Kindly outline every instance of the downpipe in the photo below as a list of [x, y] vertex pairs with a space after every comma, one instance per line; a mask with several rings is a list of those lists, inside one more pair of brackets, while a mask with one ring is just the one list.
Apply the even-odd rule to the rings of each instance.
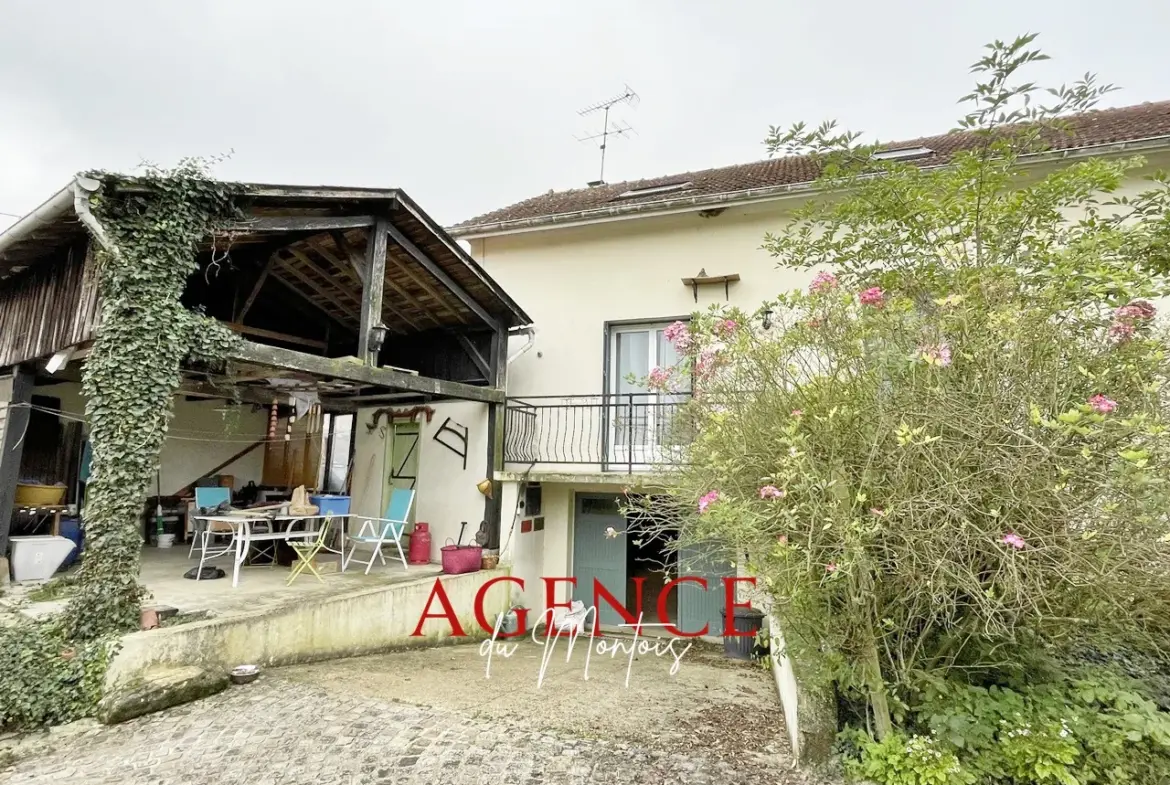
[[506, 361], [506, 365], [510, 365], [517, 359], [531, 349], [535, 342], [536, 327], [530, 325], [519, 329], [514, 335], [527, 335], [527, 341], [512, 354]]

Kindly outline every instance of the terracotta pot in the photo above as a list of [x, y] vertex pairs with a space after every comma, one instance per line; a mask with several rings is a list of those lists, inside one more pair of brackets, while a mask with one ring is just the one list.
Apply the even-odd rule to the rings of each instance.
[[158, 612], [154, 609], [141, 609], [140, 626], [142, 630], [151, 630], [159, 627]]
[[487, 570], [495, 568], [499, 562], [499, 555], [492, 555], [484, 554], [481, 559], [481, 569]]

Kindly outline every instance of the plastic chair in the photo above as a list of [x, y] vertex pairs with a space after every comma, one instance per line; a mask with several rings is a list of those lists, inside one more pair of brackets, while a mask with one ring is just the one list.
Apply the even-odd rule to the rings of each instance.
[[404, 531], [415, 494], [414, 490], [395, 488], [392, 493], [384, 518], [369, 518], [364, 520], [357, 536], [350, 536], [351, 549], [342, 566], [343, 572], [354, 559], [354, 553], [359, 545], [372, 545], [373, 549], [368, 562], [357, 562], [366, 565], [365, 573], [368, 574], [376, 558], [380, 559], [383, 565], [387, 564], [381, 550], [383, 545], [392, 542], [397, 549], [404, 568], [407, 568], [407, 561], [401, 546], [400, 539]]
[[[205, 510], [214, 510], [225, 504], [231, 504], [231, 489], [224, 487], [196, 487], [195, 494], [196, 519], [188, 557], [191, 558], [197, 542], [201, 551], [200, 567], [207, 558], [215, 558], [227, 552], [226, 549], [207, 556], [207, 547], [211, 538], [221, 536], [231, 536], [233, 532], [231, 527], [213, 524], [208, 529], [208, 522], [198, 520], [198, 516]], [[276, 554], [275, 541], [265, 545], [253, 545], [251, 555], [267, 555], [271, 558], [270, 567], [276, 563]], [[267, 532], [271, 530], [271, 524], [251, 524], [256, 531]]]
[[307, 570], [317, 578], [320, 582], [324, 581], [312, 561], [320, 551], [324, 549], [328, 534], [332, 517], [326, 517], [321, 523], [317, 538], [309, 542], [298, 543], [294, 542], [288, 542], [299, 560], [294, 564], [286, 585], [290, 585], [302, 571]]

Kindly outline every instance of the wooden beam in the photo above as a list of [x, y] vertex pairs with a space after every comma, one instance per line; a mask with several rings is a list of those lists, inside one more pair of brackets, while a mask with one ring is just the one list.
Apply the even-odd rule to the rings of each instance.
[[[502, 486], [495, 478], [504, 467], [504, 457], [506, 406], [505, 402], [493, 402], [488, 405], [487, 429], [488, 433], [486, 463], [486, 477], [492, 480], [493, 493], [485, 499], [484, 519], [488, 524], [488, 548], [499, 549], [502, 520]], [[492, 335], [488, 378], [488, 383], [497, 389], [506, 389], [506, 374], [508, 343], [508, 331], [502, 325]]]
[[317, 301], [287, 280], [283, 278], [278, 274], [273, 276], [273, 280], [281, 284], [298, 295], [301, 301], [311, 305], [329, 318], [329, 320], [343, 327], [348, 333], [352, 333], [354, 329], [352, 325], [344, 322], [332, 311], [324, 305]]
[[[287, 260], [278, 257], [281, 264], [281, 271], [289, 274], [304, 284], [333, 305], [343, 313], [349, 313], [353, 306], [340, 300], [335, 292], [330, 291], [306, 275]], [[284, 250], [325, 278], [329, 277], [328, 273], [319, 268], [312, 259], [297, 249], [291, 247]]]
[[387, 232], [393, 240], [438, 280], [466, 306], [490, 327], [494, 329], [499, 327], [498, 322], [490, 315], [456, 282], [436, 263], [424, 253], [396, 227], [391, 224], [387, 223]]
[[371, 333], [374, 328], [383, 324], [383, 292], [386, 275], [385, 271], [387, 247], [387, 235], [386, 230], [390, 223], [384, 219], [379, 219], [370, 234], [364, 266], [367, 272], [367, 278], [362, 290], [361, 311], [361, 319], [358, 338], [359, 343], [358, 356], [365, 362], [371, 365], [377, 366], [377, 349], [371, 349]]
[[300, 345], [324, 351], [328, 348], [326, 342], [280, 332], [257, 328], [237, 323], [224, 323], [228, 328], [238, 333], [255, 337], [266, 338], [283, 342]]
[[219, 399], [227, 401], [237, 400], [243, 403], [267, 406], [271, 404], [274, 397], [287, 397], [287, 391], [283, 392], [276, 390], [271, 393], [267, 393], [257, 388], [240, 385], [226, 388], [222, 385], [186, 380], [180, 384], [177, 394], [210, 399]]
[[0, 392], [6, 393], [0, 405], [4, 410], [0, 437], [0, 557], [7, 553], [11, 518], [23, 449], [26, 439], [35, 374], [31, 367], [15, 366], [10, 377], [0, 377]]
[[[355, 252], [345, 241], [344, 236], [339, 232], [333, 232], [333, 239], [338, 248], [341, 257], [334, 256], [328, 249], [309, 241], [311, 247], [331, 262], [340, 267], [344, 267], [347, 261], [352, 268], [357, 272], [363, 287], [365, 282], [364, 256]], [[385, 279], [385, 283], [389, 288], [409, 302], [413, 299], [391, 277]], [[403, 320], [408, 326], [417, 331], [422, 331], [419, 326], [399, 309], [394, 309], [397, 316]], [[437, 326], [441, 326], [440, 322], [424, 311], [419, 311]]]
[[503, 403], [506, 397], [503, 390], [435, 379], [391, 369], [367, 365], [354, 358], [326, 358], [283, 348], [242, 341], [232, 352], [231, 359], [263, 366], [305, 373], [326, 379], [334, 379], [400, 390], [474, 401]]
[[232, 225], [231, 230], [249, 232], [304, 231], [325, 231], [373, 226], [376, 222], [374, 216], [299, 216], [297, 217], [259, 217], [247, 219]]
[[330, 236], [336, 246], [341, 258], [349, 262], [363, 286], [366, 280], [365, 261], [360, 255], [353, 252], [345, 239], [344, 234], [340, 231], [335, 230], [330, 232]]
[[456, 337], [466, 353], [473, 361], [481, 373], [484, 380], [490, 382], [491, 380], [491, 373], [489, 363], [465, 334], [457, 332]]
[[240, 323], [244, 321], [248, 311], [254, 303], [267, 279], [273, 265], [273, 258], [271, 255], [266, 261], [264, 266], [251, 291], [245, 301], [237, 318]]
[[261, 439], [238, 452], [212, 469], [206, 472], [189, 484], [178, 490], [174, 495], [179, 496], [194, 487], [195, 483], [204, 478], [215, 474], [253, 451], [266, 443], [266, 440]]

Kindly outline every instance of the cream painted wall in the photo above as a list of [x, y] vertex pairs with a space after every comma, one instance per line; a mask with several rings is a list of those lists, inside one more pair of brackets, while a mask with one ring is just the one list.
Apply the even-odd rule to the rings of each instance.
[[[256, 440], [267, 438], [267, 412], [253, 410], [248, 406], [241, 407], [238, 413], [226, 419], [217, 409], [223, 406], [223, 401], [190, 401], [178, 396], [175, 402], [175, 413], [160, 455], [160, 474], [163, 495], [173, 494]], [[251, 481], [261, 484], [264, 448], [260, 447], [216, 473], [233, 475], [235, 487], [239, 488]], [[34, 388], [34, 395], [43, 395], [60, 399], [62, 412], [84, 417], [85, 404], [80, 385], [71, 382]]]
[[[730, 208], [718, 216], [703, 218], [698, 212], [625, 220], [470, 240], [473, 257], [532, 315], [538, 331], [534, 347], [508, 368], [508, 391], [511, 396], [602, 394], [605, 322], [627, 320], [666, 321], [724, 301], [751, 311], [779, 292], [808, 285], [812, 272], [776, 269], [775, 260], [760, 248], [767, 232], [781, 229], [803, 198]], [[680, 279], [694, 276], [702, 268], [710, 276], [739, 273], [741, 281], [730, 285], [728, 301], [720, 284], [700, 288], [698, 303]], [[1132, 196], [1150, 187], [1144, 178], [1156, 168], [1170, 166], [1170, 154], [1151, 156], [1145, 169], [1137, 170], [1117, 195]]]
[[[511, 397], [538, 396], [596, 395], [603, 392], [605, 322], [624, 320], [668, 321], [725, 301], [750, 311], [781, 291], [806, 286], [814, 272], [776, 269], [774, 260], [760, 247], [767, 232], [780, 230], [802, 200], [793, 200], [733, 208], [709, 219], [693, 213], [634, 219], [471, 240], [472, 256], [532, 315], [537, 329], [535, 345], [508, 368], [508, 392]], [[502, 542], [511, 541], [502, 557], [512, 562], [513, 574], [525, 580], [524, 601], [537, 615], [544, 610], [544, 590], [539, 578], [572, 575], [573, 498], [576, 490], [605, 490], [621, 486], [543, 484], [544, 532], [520, 534], [518, 524], [509, 536], [509, 509], [505, 506]], [[698, 302], [680, 279], [693, 276], [702, 268], [710, 276], [738, 273], [742, 280], [730, 286], [728, 299], [721, 284], [700, 288]], [[1142, 178], [1155, 168], [1170, 166], [1170, 154], [1150, 158], [1148, 168], [1134, 174], [1117, 196], [1133, 196], [1149, 187]], [[598, 472], [598, 465], [535, 465], [535, 471]], [[557, 600], [569, 597], [568, 586], [560, 587]], [[509, 469], [529, 469], [513, 463]]]
[[602, 394], [605, 322], [627, 320], [669, 321], [726, 301], [723, 285], [701, 286], [697, 304], [691, 289], [680, 282], [704, 269], [709, 276], [738, 273], [742, 280], [729, 286], [730, 304], [753, 310], [765, 299], [781, 291], [806, 284], [811, 273], [776, 269], [773, 259], [760, 248], [765, 232], [776, 229], [780, 220], [776, 212], [740, 208], [712, 218], [701, 218], [697, 213], [627, 221], [595, 226], [473, 240], [472, 253], [488, 271], [532, 316], [538, 330], [535, 345], [508, 368], [508, 388], [510, 396]]
[[[480, 403], [459, 401], [430, 404], [435, 411], [430, 423], [420, 417], [419, 457], [414, 520], [428, 523], [432, 537], [431, 562], [439, 562], [441, 548], [449, 537], [454, 542], [459, 536], [461, 522], [467, 521], [463, 544], [472, 544], [484, 515], [484, 498], [475, 485], [487, 476], [487, 405]], [[355, 424], [355, 444], [351, 508], [359, 515], [379, 517], [385, 513], [384, 490], [391, 468], [386, 458], [391, 429], [379, 427], [371, 433], [368, 427], [375, 409], [360, 409]], [[468, 429], [466, 470], [460, 457], [433, 439], [448, 417]]]

